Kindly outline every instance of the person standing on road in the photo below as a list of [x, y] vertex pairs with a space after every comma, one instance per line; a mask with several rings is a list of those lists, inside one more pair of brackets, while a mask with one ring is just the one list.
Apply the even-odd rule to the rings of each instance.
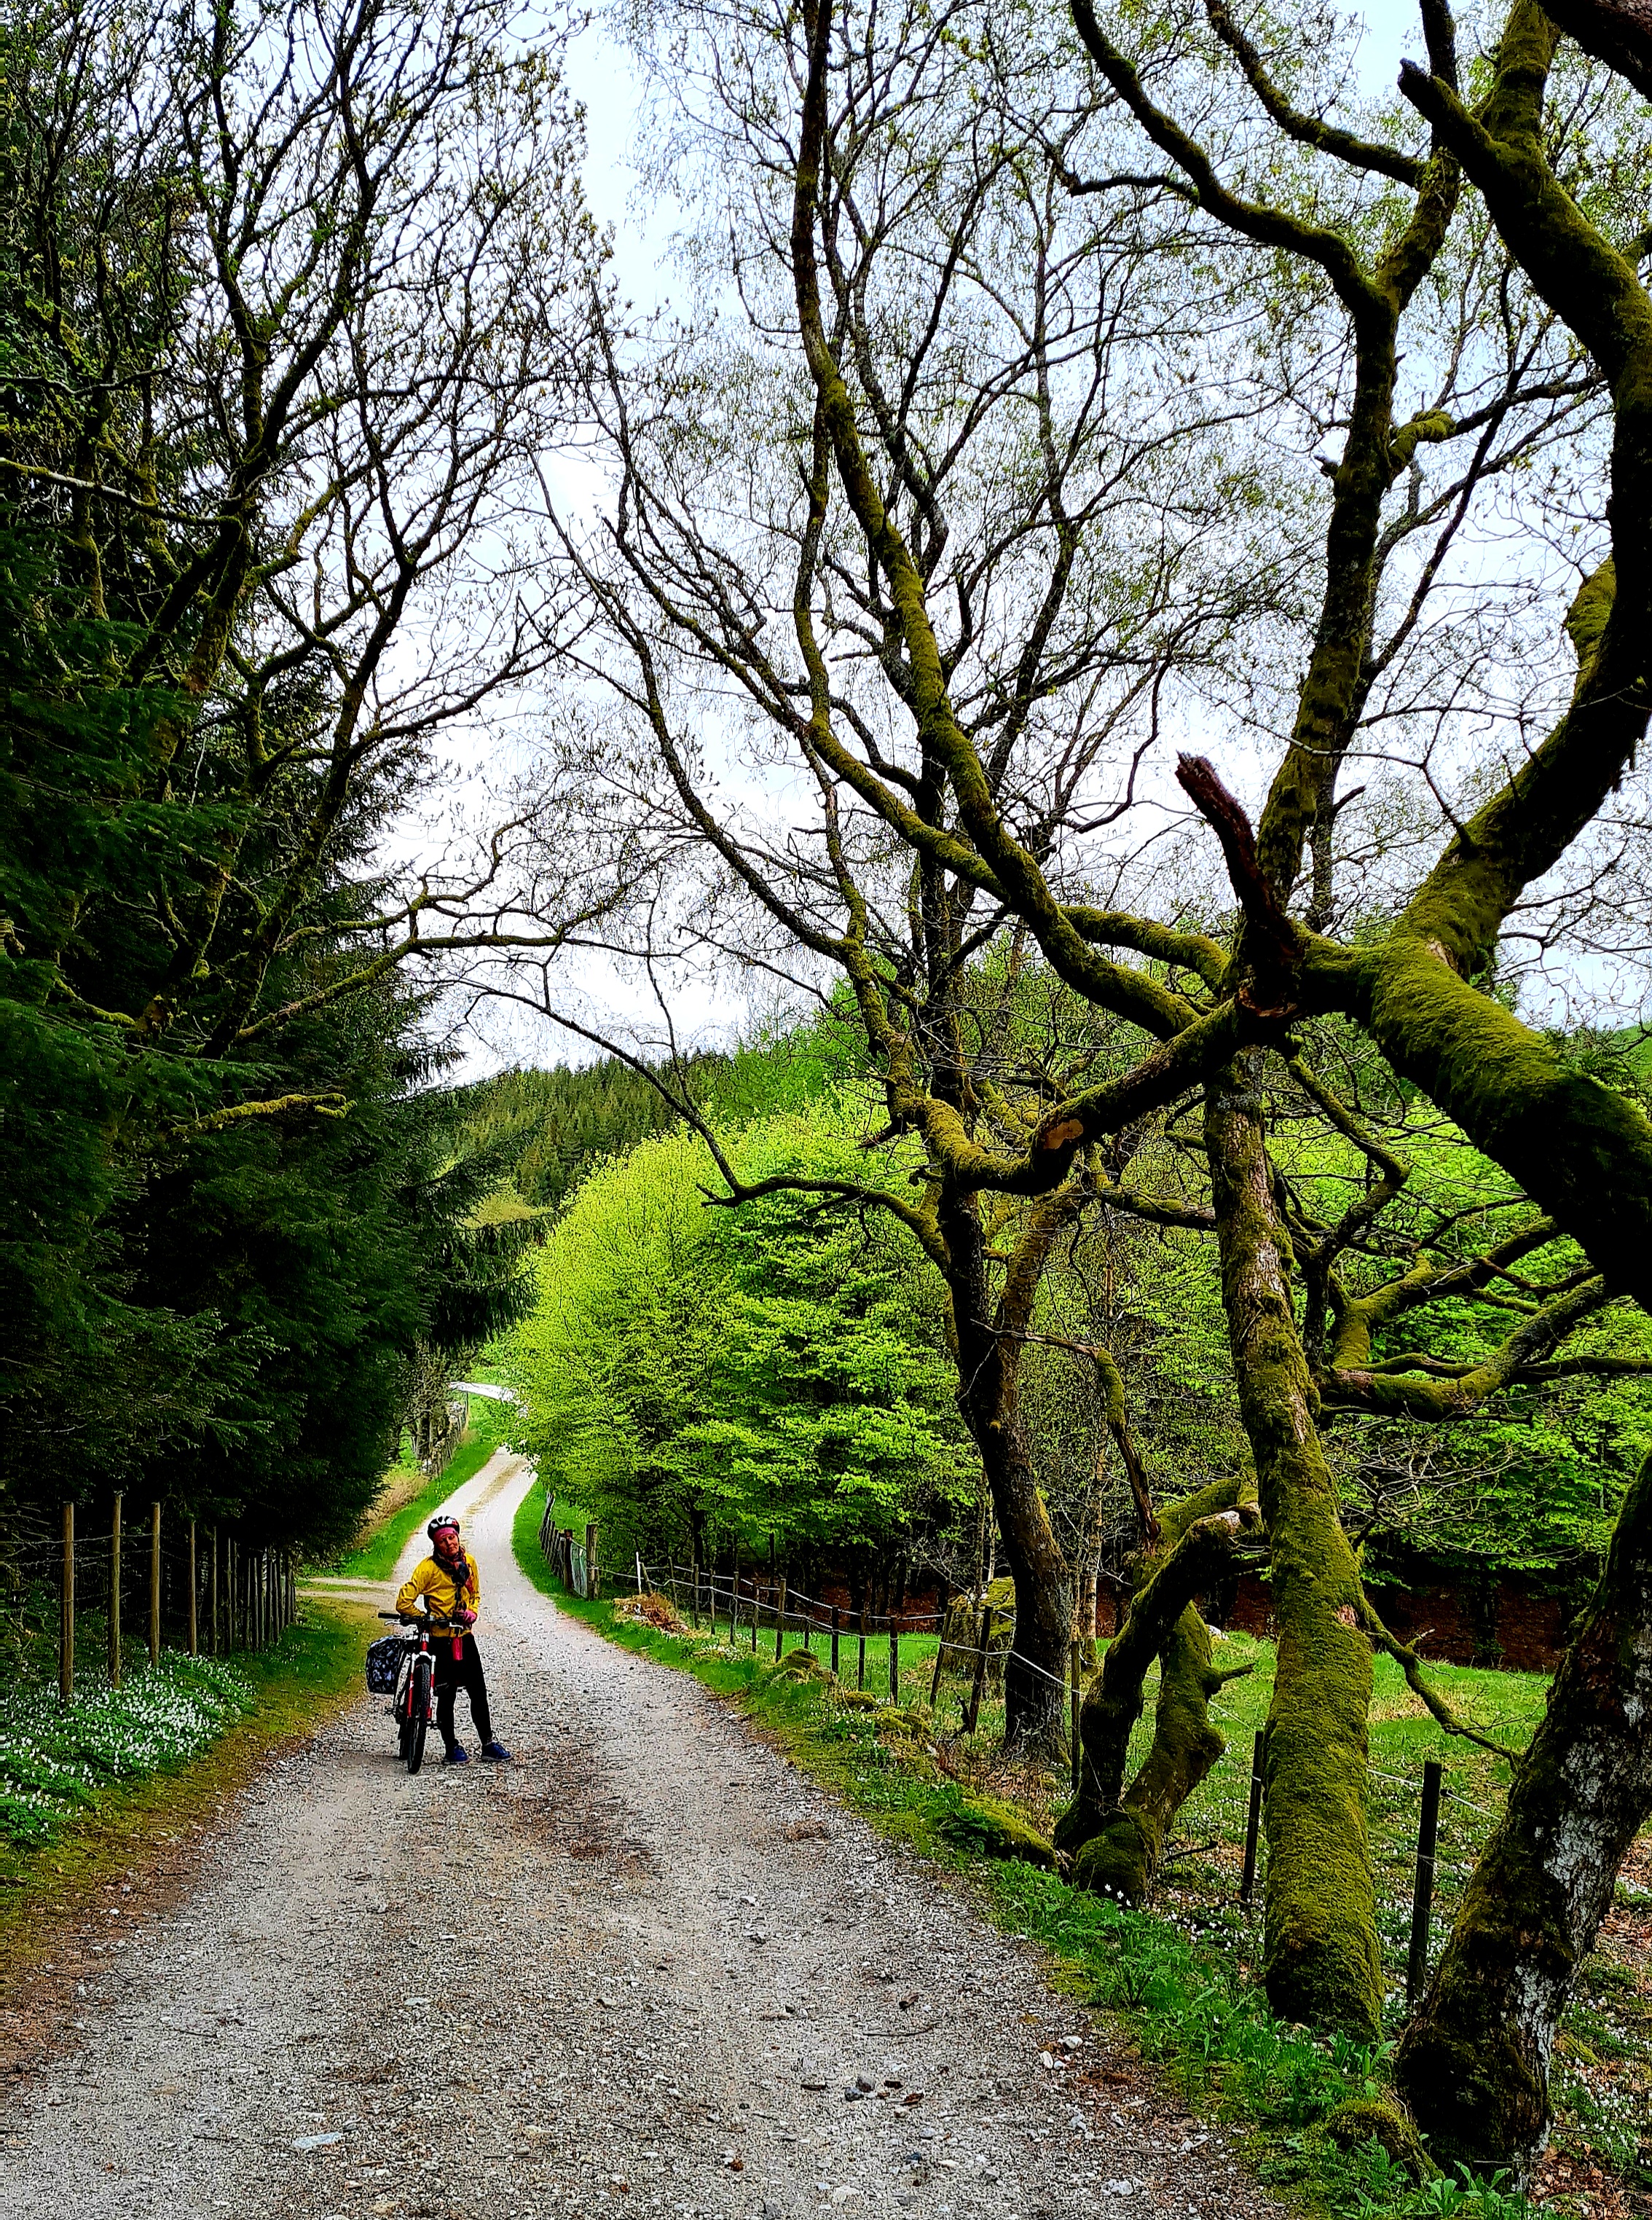
[[456, 1740], [454, 1718], [458, 1686], [464, 1686], [483, 1760], [506, 1762], [511, 1754], [494, 1737], [484, 1674], [473, 1634], [480, 1594], [478, 1568], [461, 1543], [458, 1520], [448, 1515], [438, 1515], [427, 1528], [433, 1552], [417, 1566], [396, 1594], [396, 1612], [411, 1616], [421, 1598], [426, 1609], [449, 1620], [464, 1632], [431, 1637], [437, 1706], [436, 1721], [449, 1765], [468, 1762], [468, 1751]]

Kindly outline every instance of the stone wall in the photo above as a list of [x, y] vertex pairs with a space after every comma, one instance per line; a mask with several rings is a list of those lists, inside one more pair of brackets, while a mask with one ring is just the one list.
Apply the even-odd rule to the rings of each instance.
[[[1551, 1672], [1564, 1652], [1569, 1608], [1567, 1598], [1506, 1576], [1496, 1580], [1466, 1575], [1457, 1578], [1382, 1583], [1371, 1587], [1372, 1600], [1388, 1628], [1426, 1658], [1456, 1663]], [[1275, 1632], [1270, 1593], [1266, 1581], [1248, 1574], [1239, 1582], [1225, 1624], [1256, 1636], [1271, 1637]]]

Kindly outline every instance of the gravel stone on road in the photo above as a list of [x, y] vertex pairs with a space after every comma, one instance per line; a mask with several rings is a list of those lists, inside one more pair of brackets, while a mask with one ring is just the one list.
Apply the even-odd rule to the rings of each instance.
[[296, 1755], [266, 1767], [205, 1849], [195, 1888], [166, 1914], [111, 1919], [67, 2049], [21, 2085], [0, 2127], [0, 2184], [12, 2206], [109, 2220], [522, 2220], [623, 2212], [725, 2220], [910, 2215], [967, 2220], [1050, 2220], [1168, 2213], [1252, 2220], [1280, 2212], [1212, 2133], [1181, 2117], [1144, 2068], [1043, 1980], [1038, 1952], [988, 1926], [960, 1886], [880, 1839], [770, 1749], [689, 1677], [632, 1656], [553, 1609], [512, 1561], [510, 1522], [531, 1474], [502, 1451], [458, 1499], [483, 1573], [481, 1643], [508, 1766], [402, 1770], [382, 1700], [365, 1699]]

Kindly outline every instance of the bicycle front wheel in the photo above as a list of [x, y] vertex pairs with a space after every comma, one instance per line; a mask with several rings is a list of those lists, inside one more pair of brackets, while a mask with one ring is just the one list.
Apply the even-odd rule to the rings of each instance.
[[415, 1661], [413, 1670], [408, 1721], [407, 1730], [406, 1763], [409, 1775], [416, 1775], [421, 1768], [429, 1721], [432, 1670], [431, 1659], [421, 1656]]

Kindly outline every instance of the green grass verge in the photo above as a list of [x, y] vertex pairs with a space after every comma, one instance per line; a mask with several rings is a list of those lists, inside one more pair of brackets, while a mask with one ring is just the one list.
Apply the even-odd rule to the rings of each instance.
[[[128, 1869], [156, 1842], [175, 1843], [241, 1784], [271, 1750], [309, 1733], [360, 1688], [366, 1618], [360, 1612], [310, 1607], [266, 1652], [234, 1654], [212, 1677], [234, 1682], [237, 1699], [221, 1712], [211, 1733], [198, 1737], [146, 1732], [141, 1748], [129, 1743], [122, 1772], [94, 1771], [84, 1794], [28, 1840], [13, 1832], [0, 1839], [0, 1949], [18, 1949], [37, 1956], [31, 1923], [44, 1913], [66, 1908], [111, 1868]], [[178, 1682], [200, 1673], [200, 1664], [165, 1654], [160, 1672], [138, 1671], [122, 1691], [140, 1720], [170, 1706]], [[74, 1708], [106, 1732], [109, 1699], [106, 1691]]]
[[336, 1576], [384, 1581], [390, 1576], [409, 1537], [422, 1528], [437, 1508], [483, 1465], [507, 1437], [511, 1406], [480, 1398], [471, 1398], [470, 1423], [458, 1447], [439, 1474], [427, 1482], [418, 1494], [374, 1531], [362, 1545], [328, 1569]]
[[[1437, 2177], [1419, 2186], [1346, 2108], [1383, 2102], [1389, 2094], [1387, 2044], [1367, 2049], [1279, 2022], [1269, 2011], [1256, 1971], [1261, 1944], [1256, 1918], [1227, 1896], [1220, 1910], [1133, 1911], [1079, 1891], [1035, 1865], [973, 1855], [967, 1848], [981, 1799], [946, 1774], [910, 1730], [891, 1733], [888, 1713], [843, 1703], [828, 1683], [774, 1667], [771, 1637], [757, 1652], [700, 1636], [676, 1637], [615, 1614], [614, 1601], [587, 1603], [568, 1594], [539, 1555], [537, 1538], [544, 1494], [533, 1487], [518, 1507], [512, 1539], [521, 1569], [559, 1608], [627, 1649], [689, 1673], [750, 1716], [824, 1786], [885, 1834], [976, 1881], [988, 1914], [1003, 1930], [1036, 1941], [1051, 1953], [1058, 1987], [1114, 2015], [1125, 2035], [1193, 2110], [1236, 2124], [1256, 2178], [1316, 2213], [1408, 2220], [1459, 2213], [1467, 2220], [1515, 2220], [1513, 2216], [1574, 2208], [1531, 2205], [1494, 2184], [1466, 2187]], [[1399, 1692], [1380, 1687], [1373, 1737], [1390, 1756], [1431, 1755], [1432, 1723], [1399, 1717]], [[1506, 1687], [1510, 1675], [1459, 1676], [1458, 1700], [1476, 1695], [1509, 1725], [1529, 1724], [1537, 1706], [1531, 1690]], [[926, 1693], [933, 1640], [913, 1643], [911, 1684], [901, 1641], [903, 1707]], [[1269, 1673], [1248, 1681], [1243, 1718], [1265, 1714]], [[843, 1685], [852, 1682], [855, 1658], [844, 1656]]]

